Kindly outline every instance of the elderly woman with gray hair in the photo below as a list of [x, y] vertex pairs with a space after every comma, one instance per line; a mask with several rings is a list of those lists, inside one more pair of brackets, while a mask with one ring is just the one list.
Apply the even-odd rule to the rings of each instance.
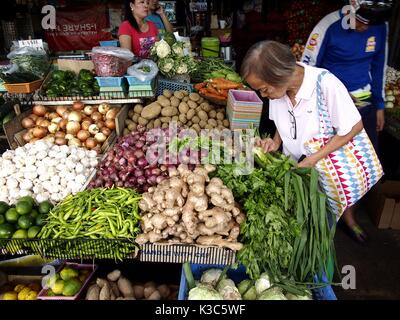
[[[283, 148], [283, 152], [299, 162], [299, 167], [314, 167], [317, 162], [336, 150], [342, 147], [363, 129], [361, 117], [352, 99], [344, 85], [333, 74], [327, 73], [320, 82], [321, 92], [329, 114], [331, 122], [336, 134], [328, 143], [317, 152], [306, 157], [305, 143], [320, 134], [320, 122], [317, 101], [317, 81], [320, 74], [326, 70], [313, 67], [297, 62], [288, 46], [272, 41], [263, 41], [252, 46], [243, 61], [241, 72], [243, 77], [252, 88], [260, 92], [261, 96], [270, 99], [270, 106], [269, 115], [277, 127], [277, 131], [273, 137], [257, 141], [258, 146], [262, 147], [265, 152], [273, 152]], [[367, 237], [354, 218], [354, 208], [348, 208], [343, 214], [342, 218], [354, 238], [362, 243]]]

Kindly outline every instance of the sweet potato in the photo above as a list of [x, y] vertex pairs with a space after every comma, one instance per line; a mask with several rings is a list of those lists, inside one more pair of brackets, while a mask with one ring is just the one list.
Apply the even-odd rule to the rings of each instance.
[[117, 285], [119, 290], [125, 298], [130, 297], [134, 297], [134, 291], [131, 282], [127, 279], [123, 277], [119, 277]]
[[144, 296], [144, 287], [140, 285], [135, 285], [133, 286], [134, 294], [136, 299], [142, 299]]
[[87, 292], [86, 296], [86, 300], [99, 300], [100, 291], [100, 287], [96, 284], [92, 284], [94, 285], [90, 286]]
[[161, 300], [162, 296], [161, 298], [161, 295], [158, 290], [156, 290], [146, 299], [149, 300]]
[[107, 275], [107, 279], [114, 282], [118, 280], [121, 275], [121, 271], [117, 269], [113, 271]]

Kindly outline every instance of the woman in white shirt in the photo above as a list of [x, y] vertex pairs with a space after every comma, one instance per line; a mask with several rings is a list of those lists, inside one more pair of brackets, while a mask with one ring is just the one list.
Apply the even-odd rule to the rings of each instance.
[[[317, 106], [317, 94], [316, 89], [318, 76], [326, 70], [297, 63], [289, 47], [274, 41], [264, 41], [254, 45], [248, 52], [243, 61], [241, 70], [242, 76], [253, 89], [258, 90], [263, 97], [270, 99], [270, 119], [274, 121], [277, 130], [273, 138], [261, 139], [257, 143], [266, 152], [273, 152], [278, 150], [282, 144], [283, 152], [299, 162], [299, 167], [314, 167], [317, 162], [344, 145], [363, 129], [361, 117], [346, 88], [333, 74], [327, 74], [322, 78], [321, 91], [328, 109], [332, 123], [337, 133], [321, 150], [307, 157], [304, 144], [311, 139], [319, 135], [319, 116]], [[367, 237], [365, 233], [356, 222], [353, 208], [349, 208], [344, 213], [342, 217], [355, 239], [361, 242], [365, 241]]]

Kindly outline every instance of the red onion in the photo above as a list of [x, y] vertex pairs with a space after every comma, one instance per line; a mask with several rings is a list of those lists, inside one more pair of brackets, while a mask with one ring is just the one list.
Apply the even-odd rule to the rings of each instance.
[[135, 177], [139, 177], [144, 175], [144, 174], [143, 170], [137, 169], [134, 173]]
[[148, 163], [146, 159], [145, 158], [141, 158], [137, 160], [137, 166], [138, 166], [142, 168], [146, 167]]
[[159, 184], [167, 178], [163, 176], [158, 176], [156, 179], [156, 183]]
[[144, 185], [146, 182], [146, 178], [143, 176], [139, 176], [137, 179], [137, 183], [140, 185]]

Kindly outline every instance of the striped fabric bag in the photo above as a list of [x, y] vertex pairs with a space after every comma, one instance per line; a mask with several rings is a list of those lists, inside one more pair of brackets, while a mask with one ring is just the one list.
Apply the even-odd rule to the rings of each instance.
[[[353, 205], [363, 197], [379, 180], [383, 175], [383, 170], [374, 148], [365, 130], [364, 129], [345, 145], [317, 163], [316, 168], [319, 174], [319, 181], [321, 189], [328, 197], [328, 205], [332, 213], [336, 214], [338, 220], [345, 210]], [[332, 137], [336, 134], [331, 122], [327, 109], [323, 101], [321, 91], [321, 81], [323, 76], [329, 72], [325, 71], [319, 75], [317, 83], [317, 103], [320, 120], [320, 135], [312, 139], [305, 143], [306, 152], [308, 156], [316, 152], [329, 142]]]

